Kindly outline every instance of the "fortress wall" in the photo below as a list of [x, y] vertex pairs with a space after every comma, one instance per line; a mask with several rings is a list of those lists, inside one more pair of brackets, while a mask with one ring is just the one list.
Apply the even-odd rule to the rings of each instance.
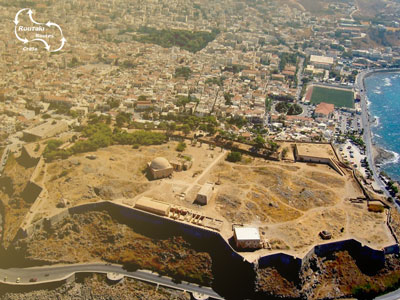
[[298, 274], [302, 265], [302, 259], [283, 253], [278, 253], [270, 255], [264, 256], [259, 258], [258, 263], [258, 267], [261, 268], [273, 267], [277, 269], [279, 273], [288, 278], [298, 278], [297, 273]]
[[[245, 260], [243, 256], [236, 252], [219, 233], [203, 228], [161, 217], [126, 206], [108, 201], [89, 203], [67, 209], [47, 219], [51, 226], [59, 222], [67, 215], [83, 213], [90, 211], [101, 211], [106, 210], [116, 219], [120, 222], [127, 224], [133, 227], [135, 231], [147, 234], [154, 238], [168, 238], [175, 235], [182, 236], [195, 246], [198, 250], [209, 252], [220, 260], [215, 262], [225, 266], [234, 272], [236, 267], [254, 268], [257, 264], [259, 268], [274, 267], [283, 274], [290, 272], [288, 276], [294, 276], [300, 270], [301, 266], [309, 260], [313, 254], [322, 257], [327, 257], [339, 251], [347, 251], [366, 272], [371, 272], [384, 266], [385, 259], [385, 255], [390, 254], [399, 253], [399, 245], [395, 244], [387, 247], [382, 250], [377, 250], [363, 245], [358, 241], [351, 239], [322, 244], [314, 246], [303, 258], [298, 258], [288, 254], [282, 253], [273, 254], [260, 257], [256, 263], [250, 263]], [[24, 236], [28, 235], [32, 233], [35, 226], [40, 226], [40, 221], [25, 229]]]
[[311, 250], [306, 254], [305, 255], [302, 259], [302, 265], [311, 259], [311, 258], [315, 253], [315, 247], [311, 248], [313, 249], [309, 249]]
[[70, 215], [70, 214], [69, 210], [64, 210], [58, 214], [54, 215], [46, 220], [48, 221], [50, 226], [53, 226], [64, 219], [66, 217]]
[[385, 254], [385, 255], [392, 254], [399, 254], [400, 250], [399, 245], [397, 244], [393, 244], [395, 245], [388, 246], [383, 249], [383, 250]]
[[45, 165], [45, 160], [41, 157], [38, 162], [30, 178], [30, 181], [35, 182], [36, 182], [36, 178], [39, 176], [40, 172], [44, 169]]
[[329, 255], [335, 252], [348, 250], [354, 248], [359, 248], [361, 247], [361, 243], [353, 239], [350, 239], [346, 240], [316, 245], [314, 248], [314, 252], [317, 256], [322, 257], [328, 256]]

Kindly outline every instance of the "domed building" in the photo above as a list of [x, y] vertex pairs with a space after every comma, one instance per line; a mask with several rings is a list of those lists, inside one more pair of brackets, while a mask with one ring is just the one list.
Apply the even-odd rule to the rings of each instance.
[[172, 165], [168, 162], [168, 160], [163, 157], [158, 157], [149, 162], [148, 165], [148, 169], [153, 179], [157, 179], [164, 178], [169, 176], [173, 173], [173, 169]]

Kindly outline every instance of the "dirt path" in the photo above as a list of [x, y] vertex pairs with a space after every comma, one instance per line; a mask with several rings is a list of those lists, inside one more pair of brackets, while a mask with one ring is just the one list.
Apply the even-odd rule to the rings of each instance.
[[194, 186], [199, 185], [199, 181], [204, 178], [215, 165], [225, 156], [226, 151], [224, 149], [223, 151], [210, 165], [205, 168], [200, 176], [191, 184], [187, 187], [184, 193], [186, 193], [187, 194]]

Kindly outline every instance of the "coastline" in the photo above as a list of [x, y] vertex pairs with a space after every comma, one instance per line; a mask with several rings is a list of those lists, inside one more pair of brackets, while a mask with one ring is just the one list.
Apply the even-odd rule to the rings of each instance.
[[377, 163], [380, 162], [381, 158], [386, 156], [387, 151], [378, 145], [373, 144], [373, 135], [371, 127], [372, 127], [374, 122], [371, 118], [369, 110], [369, 102], [365, 86], [365, 78], [366, 78], [376, 73], [392, 73], [399, 72], [400, 68], [396, 68], [394, 69], [378, 69], [366, 70], [362, 71], [357, 75], [355, 83], [354, 88], [358, 90], [360, 94], [361, 100], [361, 112], [362, 122], [364, 130], [363, 139], [365, 143], [366, 150], [367, 160], [371, 168], [374, 181], [378, 184], [380, 188], [384, 193], [387, 198], [391, 197], [390, 193], [386, 188], [386, 183], [379, 177], [380, 169]]
[[375, 144], [375, 146], [373, 143], [372, 149], [372, 153], [375, 164], [379, 167], [380, 166], [391, 163], [395, 160], [397, 160], [396, 157], [396, 155], [392, 152], [383, 148], [382, 147]]
[[373, 139], [374, 135], [371, 128], [375, 126], [375, 117], [372, 121], [372, 117], [370, 114], [369, 106], [370, 102], [367, 96], [367, 91], [365, 83], [365, 79], [377, 73], [400, 73], [400, 68], [388, 68], [386, 69], [377, 69], [367, 70], [366, 72], [362, 72], [358, 75], [361, 75], [361, 83], [359, 88], [363, 90], [363, 93], [360, 93], [362, 99], [360, 99], [366, 103], [366, 114], [367, 112], [369, 126], [366, 126], [370, 132], [368, 135], [370, 137], [372, 157], [372, 161], [375, 167], [380, 171], [380, 167], [387, 164], [394, 163], [398, 158], [398, 154], [392, 151], [386, 149], [382, 146], [378, 144], [377, 145]]

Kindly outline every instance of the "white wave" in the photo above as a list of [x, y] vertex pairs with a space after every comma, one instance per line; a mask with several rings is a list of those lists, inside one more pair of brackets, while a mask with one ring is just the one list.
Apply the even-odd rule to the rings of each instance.
[[384, 81], [384, 86], [392, 86], [391, 79], [389, 78], [385, 78]]
[[372, 127], [378, 127], [380, 124], [380, 120], [378, 116], [374, 116], [374, 118], [372, 120]]
[[399, 163], [400, 159], [400, 154], [394, 151], [384, 149], [386, 150], [384, 151], [386, 151], [393, 154], [393, 158], [383, 161], [381, 165], [383, 166], [389, 164], [394, 164]]
[[372, 136], [375, 137], [382, 138], [379, 134], [373, 133], [372, 132]]
[[373, 93], [377, 94], [381, 94], [383, 93], [379, 90], [374, 90]]

